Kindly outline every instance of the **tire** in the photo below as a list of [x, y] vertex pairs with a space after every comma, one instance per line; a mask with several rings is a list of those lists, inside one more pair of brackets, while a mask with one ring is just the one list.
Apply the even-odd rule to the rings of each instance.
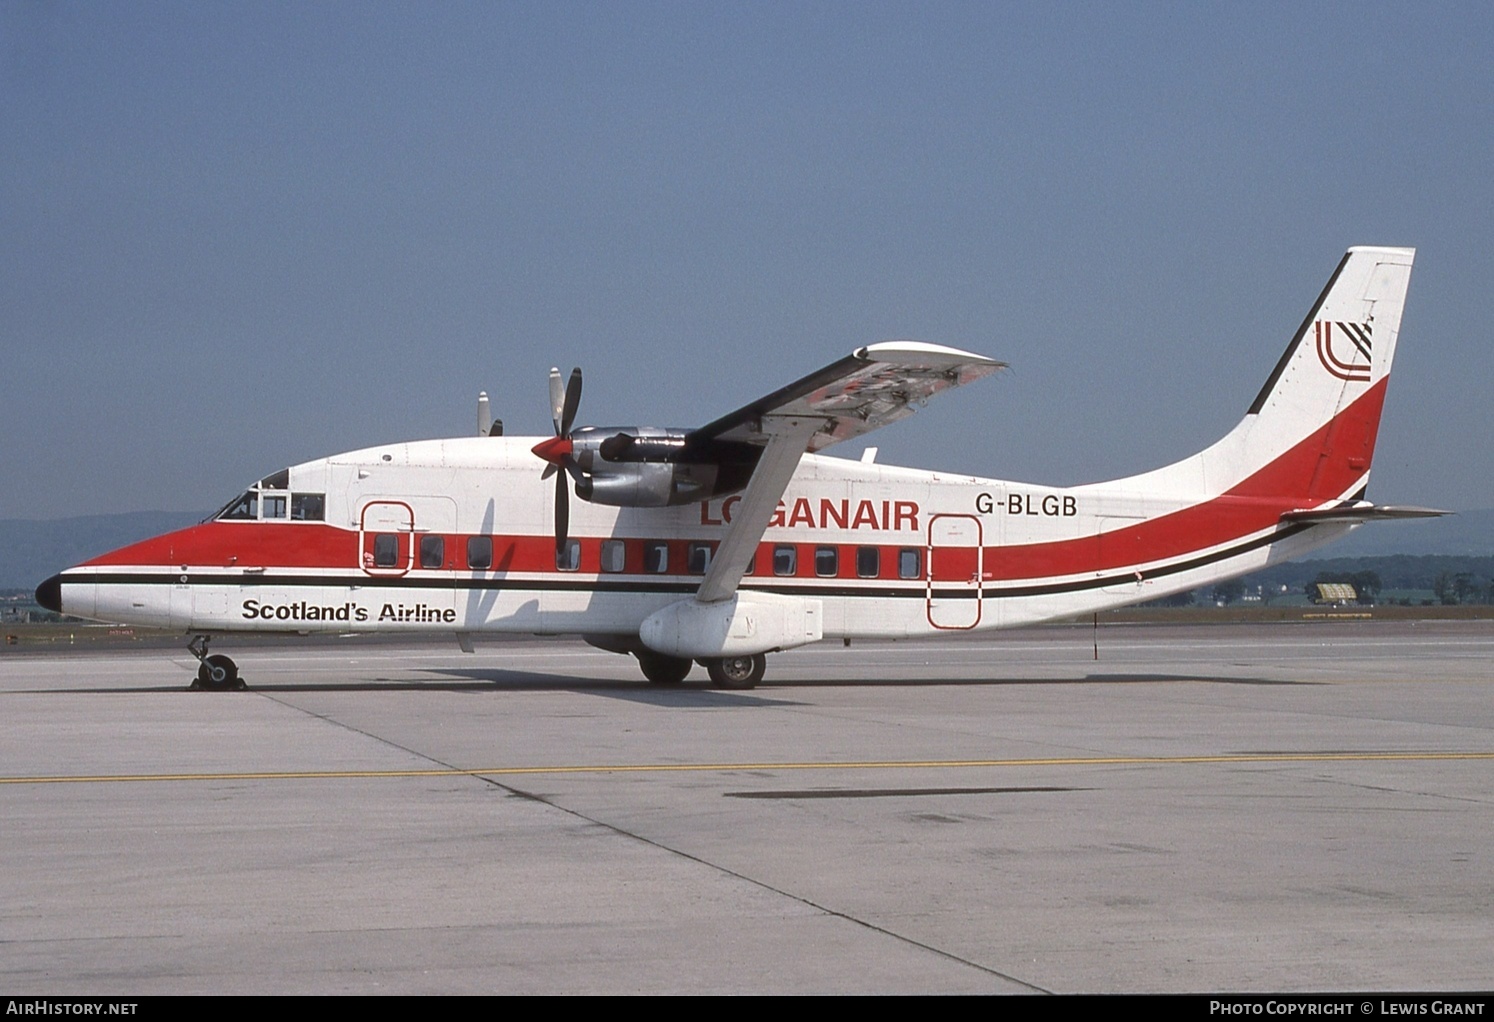
[[197, 675], [197, 688], [213, 691], [225, 691], [243, 688], [244, 684], [239, 677], [236, 665], [232, 659], [220, 654], [207, 657], [200, 665]]
[[661, 685], [677, 685], [684, 681], [692, 666], [692, 660], [656, 654], [636, 654], [642, 673], [649, 682]]
[[765, 653], [749, 656], [743, 656], [712, 659], [708, 664], [708, 672], [713, 683], [719, 687], [737, 690], [746, 690], [754, 688], [765, 677], [766, 659]]

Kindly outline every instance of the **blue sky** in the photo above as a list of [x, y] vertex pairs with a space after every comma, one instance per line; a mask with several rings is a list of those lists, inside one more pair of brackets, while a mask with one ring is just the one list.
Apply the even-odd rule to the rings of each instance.
[[1078, 483], [1145, 470], [1201, 448], [1237, 421], [1349, 244], [1392, 244], [1420, 249], [1369, 495], [1384, 502], [1494, 507], [1487, 404], [1494, 363], [1483, 306], [1494, 278], [1494, 8], [1487, 4], [507, 3], [470, 4], [58, 3], [0, 3], [0, 404], [0, 519], [217, 506], [255, 478], [294, 462], [386, 441], [469, 433], [483, 388], [512, 433], [549, 432], [545, 373], [551, 364], [586, 368], [581, 422], [698, 425], [870, 341], [906, 336], [968, 348], [1011, 362], [1014, 371], [952, 395], [874, 437], [885, 461], [1035, 482]]

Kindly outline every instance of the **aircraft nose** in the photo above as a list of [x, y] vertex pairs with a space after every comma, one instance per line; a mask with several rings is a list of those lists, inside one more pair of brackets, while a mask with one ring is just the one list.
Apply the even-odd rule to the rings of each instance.
[[57, 574], [49, 578], [40, 584], [35, 591], [35, 598], [37, 603], [44, 608], [52, 612], [61, 613], [62, 609], [61, 600], [61, 575]]

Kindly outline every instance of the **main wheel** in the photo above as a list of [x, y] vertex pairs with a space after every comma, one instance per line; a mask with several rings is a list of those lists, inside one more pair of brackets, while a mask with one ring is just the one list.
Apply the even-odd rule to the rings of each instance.
[[709, 675], [713, 683], [719, 687], [742, 690], [754, 688], [764, 677], [766, 665], [766, 654], [757, 655], [720, 658], [711, 660], [707, 664]]
[[207, 657], [200, 665], [197, 676], [197, 687], [214, 691], [230, 690], [244, 687], [238, 675], [237, 667], [233, 660], [227, 656], [219, 654]]
[[692, 665], [691, 660], [658, 654], [646, 654], [640, 653], [636, 655], [643, 674], [651, 683], [663, 685], [673, 685], [681, 683], [689, 673]]

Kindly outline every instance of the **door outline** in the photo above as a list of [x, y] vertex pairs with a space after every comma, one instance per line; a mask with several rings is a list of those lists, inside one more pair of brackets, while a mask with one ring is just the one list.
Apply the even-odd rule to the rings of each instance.
[[[373, 500], [365, 504], [360, 514], [359, 531], [359, 548], [360, 565], [365, 574], [378, 577], [399, 577], [408, 573], [413, 562], [415, 526], [413, 507], [405, 501]], [[375, 567], [373, 563], [372, 536], [391, 533], [397, 536], [402, 556], [393, 567]], [[375, 512], [375, 528], [371, 532], [369, 528], [370, 510]], [[388, 527], [377, 519], [386, 515], [391, 523]]]
[[[940, 630], [970, 630], [978, 626], [982, 618], [984, 566], [983, 524], [978, 516], [961, 514], [935, 514], [929, 519], [926, 555], [926, 616], [931, 627]], [[973, 601], [968, 595], [935, 597], [935, 567], [939, 550], [950, 551], [972, 548], [975, 552], [975, 571], [963, 581], [941, 578], [941, 590], [947, 592], [963, 585], [968, 590], [973, 588]], [[966, 542], [952, 543], [950, 539], [964, 539]]]

